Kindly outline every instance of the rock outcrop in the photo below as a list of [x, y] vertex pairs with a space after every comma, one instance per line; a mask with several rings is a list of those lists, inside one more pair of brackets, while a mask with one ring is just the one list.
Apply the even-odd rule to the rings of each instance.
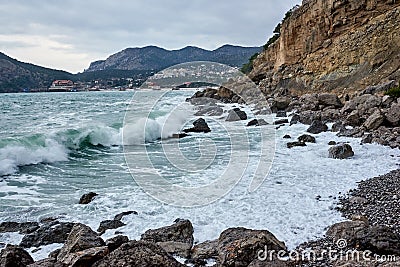
[[[400, 28], [398, 22], [400, 18], [400, 1], [354, 0], [304, 0], [301, 6], [294, 10], [289, 18], [285, 19], [281, 26], [279, 39], [271, 45], [253, 61], [254, 68], [250, 75], [253, 80], [259, 84], [262, 91], [267, 95], [283, 95], [288, 92], [296, 95], [300, 95], [306, 92], [334, 92], [339, 95], [367, 89], [373, 93], [382, 88], [370, 87], [385, 82], [398, 81], [400, 77]], [[326, 99], [330, 101], [334, 99]]]

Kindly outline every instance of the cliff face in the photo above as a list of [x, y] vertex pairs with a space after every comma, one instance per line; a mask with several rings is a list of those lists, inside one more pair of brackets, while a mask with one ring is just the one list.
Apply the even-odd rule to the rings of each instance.
[[300, 94], [310, 92], [332, 91], [339, 94], [359, 91], [370, 85], [376, 85], [389, 80], [399, 81], [400, 75], [400, 0], [307, 0], [282, 24], [280, 38], [257, 58], [254, 62], [254, 68], [250, 75], [252, 79], [259, 83], [262, 90], [267, 94], [285, 94], [288, 90], [293, 94]]

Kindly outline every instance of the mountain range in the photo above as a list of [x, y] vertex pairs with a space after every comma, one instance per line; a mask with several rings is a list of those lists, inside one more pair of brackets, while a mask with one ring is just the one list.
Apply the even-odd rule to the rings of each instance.
[[141, 48], [129, 48], [112, 55], [105, 60], [96, 61], [90, 64], [90, 67], [85, 71], [87, 72], [111, 69], [128, 70], [150, 70], [157, 71], [177, 64], [194, 61], [209, 61], [216, 62], [236, 67], [240, 67], [247, 62], [250, 57], [256, 53], [261, 52], [262, 48], [260, 47], [244, 47], [229, 45], [225, 45], [215, 50], [211, 51], [203, 49], [197, 47], [189, 46], [179, 50], [168, 50], [154, 46], [149, 46]]

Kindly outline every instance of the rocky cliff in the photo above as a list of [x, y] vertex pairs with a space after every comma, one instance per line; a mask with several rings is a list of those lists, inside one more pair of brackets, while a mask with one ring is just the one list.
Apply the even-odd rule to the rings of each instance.
[[296, 95], [312, 92], [333, 92], [339, 95], [350, 94], [364, 89], [368, 86], [375, 85], [392, 80], [398, 82], [400, 75], [400, 2], [395, 0], [304, 0], [301, 6], [293, 11], [292, 15], [282, 23], [279, 39], [269, 47], [254, 60], [254, 70], [250, 73], [250, 77], [259, 84], [262, 90], [269, 95], [276, 95], [290, 93]]

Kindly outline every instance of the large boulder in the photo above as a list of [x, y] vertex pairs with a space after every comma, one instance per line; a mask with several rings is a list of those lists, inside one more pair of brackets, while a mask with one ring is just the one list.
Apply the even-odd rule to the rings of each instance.
[[247, 114], [243, 111], [238, 108], [233, 108], [235, 109], [230, 110], [226, 119], [226, 121], [234, 121], [247, 120]]
[[392, 104], [391, 108], [387, 111], [386, 116], [386, 120], [393, 126], [399, 126], [400, 124], [400, 104], [398, 103], [394, 103], [396, 104]]
[[188, 129], [184, 129], [184, 132], [187, 133], [191, 132], [200, 133], [206, 133], [211, 132], [211, 130], [208, 125], [206, 121], [202, 118], [200, 118], [193, 122], [193, 125], [194, 127]]
[[68, 266], [64, 264], [59, 262], [54, 258], [50, 258], [43, 259], [35, 262], [27, 266], [30, 267], [68, 267]]
[[0, 254], [0, 267], [24, 267], [28, 265], [33, 263], [34, 261], [27, 251], [18, 246], [11, 245], [7, 245], [6, 248], [3, 249]]
[[336, 94], [323, 93], [318, 95], [318, 103], [319, 105], [328, 106], [333, 106], [337, 108], [340, 108], [344, 106]]
[[185, 220], [177, 219], [173, 225], [164, 227], [157, 229], [152, 229], [148, 230], [141, 236], [141, 240], [150, 242], [155, 243], [159, 245], [168, 252], [172, 254], [178, 255], [186, 258], [189, 257], [191, 248], [192, 248], [194, 239], [193, 236], [193, 228], [192, 224], [189, 220]]
[[129, 238], [127, 236], [119, 235], [117, 236], [116, 236], [107, 240], [105, 242], [110, 252], [115, 250], [125, 243], [129, 242]]
[[285, 97], [276, 97], [273, 102], [271, 108], [275, 108], [274, 107], [278, 110], [284, 110], [288, 107], [291, 102], [291, 99], [289, 97], [283, 96]]
[[348, 144], [340, 144], [329, 148], [329, 158], [338, 159], [345, 159], [354, 156], [354, 153], [351, 146]]
[[52, 221], [54, 222], [47, 223], [43, 225], [34, 232], [24, 236], [20, 244], [24, 248], [34, 247], [38, 247], [55, 243], [64, 243], [75, 224], [76, 223]]
[[199, 259], [203, 260], [212, 259], [217, 259], [218, 257], [218, 253], [217, 248], [218, 244], [218, 240], [215, 240], [211, 241], [206, 241], [202, 243], [195, 245], [192, 250], [191, 254], [191, 258], [194, 259], [199, 260]]
[[218, 261], [221, 266], [238, 267], [243, 266], [247, 266], [256, 259], [258, 258], [260, 251], [265, 251], [265, 247], [269, 250], [282, 251], [286, 252], [287, 250], [285, 244], [277, 239], [273, 234], [266, 230], [252, 230], [244, 228], [231, 228], [222, 232], [218, 240]]
[[311, 125], [307, 130], [307, 132], [314, 134], [318, 134], [322, 132], [326, 132], [328, 130], [328, 126], [326, 124], [319, 120], [314, 120], [311, 124]]
[[372, 115], [368, 117], [368, 118], [364, 123], [365, 128], [368, 130], [374, 130], [378, 128], [383, 123], [385, 118], [383, 114], [382, 114], [380, 110], [376, 110]]
[[163, 249], [159, 246], [153, 243], [144, 241], [131, 241], [124, 244], [117, 249], [106, 256], [92, 265], [94, 267], [124, 266], [154, 266], [177, 267], [185, 267], [185, 265], [181, 264]]
[[299, 142], [308, 143], [306, 142], [311, 143], [316, 143], [316, 138], [310, 135], [304, 134], [298, 137], [298, 139]]
[[64, 245], [61, 249], [57, 256], [57, 260], [65, 264], [70, 265], [73, 263], [78, 264], [86, 264], [88, 265], [94, 262], [108, 253], [108, 248], [102, 238], [95, 232], [89, 227], [83, 224], [77, 224], [74, 225]]

